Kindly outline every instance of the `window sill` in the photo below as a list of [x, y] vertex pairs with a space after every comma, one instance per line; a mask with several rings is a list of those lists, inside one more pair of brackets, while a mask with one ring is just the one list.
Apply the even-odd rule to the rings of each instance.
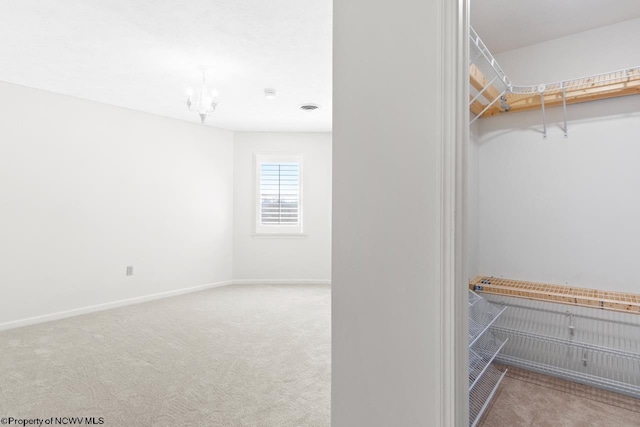
[[254, 233], [252, 236], [259, 239], [266, 238], [293, 239], [303, 239], [308, 237], [308, 235], [300, 233]]

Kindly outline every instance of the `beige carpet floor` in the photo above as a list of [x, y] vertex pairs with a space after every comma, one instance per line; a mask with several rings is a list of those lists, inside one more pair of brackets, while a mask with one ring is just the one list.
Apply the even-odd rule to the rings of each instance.
[[104, 426], [275, 426], [330, 426], [330, 286], [242, 286], [234, 285], [7, 331], [0, 332], [0, 417], [39, 418], [71, 416], [104, 417]]
[[[633, 410], [634, 406], [628, 403], [634, 399], [556, 379], [532, 373], [524, 375], [520, 373], [518, 375], [505, 377], [480, 426], [486, 427], [640, 427], [640, 413]], [[590, 388], [592, 392], [584, 392]]]

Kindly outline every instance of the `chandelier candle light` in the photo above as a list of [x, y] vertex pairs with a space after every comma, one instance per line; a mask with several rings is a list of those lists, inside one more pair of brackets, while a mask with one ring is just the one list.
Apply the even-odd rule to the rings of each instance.
[[203, 125], [208, 115], [214, 112], [218, 103], [218, 92], [214, 89], [209, 88], [206, 83], [206, 68], [201, 68], [202, 76], [202, 85], [199, 91], [198, 90], [194, 97], [193, 91], [190, 87], [187, 91], [187, 99], [186, 103], [189, 111], [196, 111], [199, 115]]

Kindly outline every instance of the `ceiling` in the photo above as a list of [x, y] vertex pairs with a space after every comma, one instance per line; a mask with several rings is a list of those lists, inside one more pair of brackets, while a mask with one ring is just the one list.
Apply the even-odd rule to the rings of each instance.
[[[209, 66], [208, 81], [220, 92], [220, 103], [215, 113], [207, 119], [207, 125], [238, 131], [331, 131], [332, 41], [332, 0], [0, 0], [0, 80], [197, 123], [200, 118], [186, 110], [185, 89], [200, 82], [199, 65]], [[471, 0], [471, 23], [491, 50], [496, 53], [639, 17], [640, 0]], [[321, 108], [315, 111], [300, 111], [299, 106], [305, 103], [317, 103]], [[264, 88], [276, 88], [276, 100], [265, 100]]]
[[640, 17], [640, 1], [636, 0], [471, 0], [471, 24], [488, 47], [494, 54], [569, 35]]
[[[200, 81], [199, 65], [209, 66], [208, 80], [220, 93], [220, 103], [215, 113], [207, 119], [207, 125], [239, 131], [331, 131], [332, 41], [332, 1], [325, 0], [0, 0], [0, 80], [197, 123], [198, 115], [186, 110], [186, 88]], [[302, 103], [315, 103], [322, 107], [314, 112], [298, 109]], [[275, 88], [278, 96], [273, 101], [264, 98], [264, 88]]]

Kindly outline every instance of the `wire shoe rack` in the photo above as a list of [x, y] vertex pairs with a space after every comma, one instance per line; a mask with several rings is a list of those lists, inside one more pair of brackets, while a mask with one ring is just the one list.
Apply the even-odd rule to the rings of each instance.
[[471, 348], [476, 342], [502, 314], [506, 309], [506, 307], [498, 307], [488, 302], [487, 300], [481, 298], [469, 307], [469, 344]]
[[501, 338], [494, 334], [490, 329], [508, 308], [490, 303], [482, 297], [470, 290], [469, 295], [469, 392], [470, 426], [475, 427], [481, 419], [498, 388], [506, 373], [497, 369], [492, 363], [507, 343], [510, 338]]

